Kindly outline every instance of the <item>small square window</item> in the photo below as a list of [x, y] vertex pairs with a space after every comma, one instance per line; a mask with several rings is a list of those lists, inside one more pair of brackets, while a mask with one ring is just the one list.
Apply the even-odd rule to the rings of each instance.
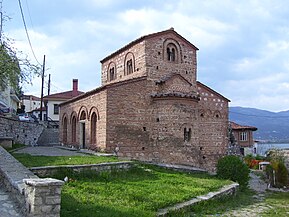
[[59, 113], [59, 105], [58, 104], [54, 104], [54, 114], [58, 115]]

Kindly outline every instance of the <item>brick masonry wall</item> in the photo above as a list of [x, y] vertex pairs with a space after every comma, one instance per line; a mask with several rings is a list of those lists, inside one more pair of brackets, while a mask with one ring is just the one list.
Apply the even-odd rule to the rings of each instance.
[[[135, 45], [122, 52], [102, 63], [102, 72], [101, 77], [102, 85], [105, 85], [110, 83], [114, 83], [122, 81], [129, 79], [140, 77], [146, 75], [145, 55], [145, 43], [139, 43]], [[111, 64], [115, 65], [116, 67], [116, 79], [112, 81], [108, 81], [108, 72]], [[132, 58], [133, 62], [133, 72], [134, 73], [130, 74], [125, 73], [126, 62], [128, 58]], [[129, 54], [134, 54], [131, 56], [126, 56]]]
[[[200, 95], [199, 110], [199, 115], [200, 125], [199, 129], [200, 135], [200, 150], [203, 160], [203, 162], [207, 161], [207, 166], [211, 168], [215, 165], [220, 157], [225, 155], [226, 153], [228, 142], [228, 102], [225, 98], [205, 87], [199, 84], [198, 87], [198, 94]], [[206, 159], [210, 159], [209, 161]]]
[[37, 145], [38, 138], [39, 138], [44, 128], [41, 124], [30, 122], [25, 122], [5, 117], [0, 116], [0, 137], [12, 137], [14, 141], [14, 143], [19, 143], [27, 145]]
[[[78, 147], [82, 149], [80, 141], [80, 126], [79, 122], [82, 111], [85, 113], [86, 119], [84, 120], [86, 133], [85, 143], [86, 147], [85, 148], [101, 150], [104, 150], [106, 146], [106, 104], [107, 98], [106, 89], [98, 93], [90, 95], [75, 102], [67, 104], [60, 106], [60, 126], [59, 130], [60, 143], [64, 143], [63, 138], [63, 118], [67, 116], [67, 141], [65, 145]], [[90, 120], [93, 112], [97, 113], [96, 136], [96, 144], [92, 144], [90, 134], [91, 128], [91, 124]], [[77, 119], [76, 130], [76, 142], [72, 142], [72, 116], [75, 115]]]

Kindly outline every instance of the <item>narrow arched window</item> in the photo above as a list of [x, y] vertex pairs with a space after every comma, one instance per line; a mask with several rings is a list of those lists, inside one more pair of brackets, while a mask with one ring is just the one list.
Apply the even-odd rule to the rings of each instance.
[[127, 74], [129, 74], [133, 73], [133, 68], [132, 59], [131, 59], [127, 61]]
[[91, 117], [91, 144], [96, 144], [97, 127], [97, 116], [95, 112], [94, 112]]
[[109, 79], [110, 81], [114, 80], [116, 76], [115, 75], [115, 69], [113, 66], [111, 69], [110, 67], [109, 74]]
[[184, 128], [184, 140], [185, 142], [189, 142], [191, 139], [191, 137], [192, 133], [191, 128]]

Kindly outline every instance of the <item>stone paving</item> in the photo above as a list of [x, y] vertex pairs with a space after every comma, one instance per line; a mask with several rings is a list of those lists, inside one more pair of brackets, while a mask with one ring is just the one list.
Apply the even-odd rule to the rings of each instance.
[[252, 172], [251, 171], [250, 176], [249, 187], [256, 192], [255, 199], [256, 199], [256, 203], [246, 207], [237, 209], [238, 210], [233, 210], [226, 212], [221, 215], [206, 215], [208, 216], [237, 217], [257, 217], [261, 216], [261, 213], [272, 208], [272, 207], [267, 204], [263, 202], [265, 197], [265, 193], [267, 188], [267, 184]]
[[21, 153], [33, 155], [37, 155], [54, 156], [77, 156], [75, 155], [83, 156], [87, 154], [77, 152], [77, 151], [70, 149], [65, 149], [56, 147], [48, 146], [38, 146], [30, 147], [31, 146], [18, 150], [13, 153]]
[[9, 193], [10, 192], [5, 191], [5, 189], [4, 187], [0, 185], [0, 216], [3, 217], [23, 217], [23, 216], [20, 212], [20, 207], [18, 207], [17, 203], [12, 199]]

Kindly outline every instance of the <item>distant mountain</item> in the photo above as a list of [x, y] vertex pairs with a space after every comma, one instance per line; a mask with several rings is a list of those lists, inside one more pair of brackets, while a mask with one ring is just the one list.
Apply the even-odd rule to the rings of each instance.
[[229, 107], [229, 120], [230, 120], [239, 124], [244, 125], [254, 126], [258, 128], [258, 130], [254, 132], [254, 140], [264, 140], [274, 142], [289, 142], [289, 111], [276, 112], [272, 112], [253, 108], [235, 107]]

